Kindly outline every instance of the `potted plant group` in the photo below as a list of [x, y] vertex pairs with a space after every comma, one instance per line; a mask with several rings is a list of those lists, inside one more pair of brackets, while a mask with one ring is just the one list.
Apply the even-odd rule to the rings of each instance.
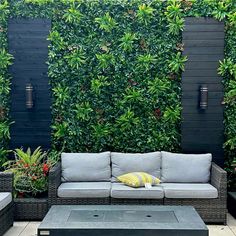
[[15, 216], [17, 220], [40, 220], [44, 217], [47, 212], [48, 208], [47, 200], [48, 178], [48, 174], [49, 170], [52, 165], [51, 161], [47, 160], [46, 156], [46, 152], [43, 152], [41, 148], [37, 147], [33, 153], [29, 147], [26, 152], [22, 149], [15, 149], [14, 152], [15, 159], [7, 161], [4, 165], [7, 172], [13, 172], [14, 174], [15, 205]]

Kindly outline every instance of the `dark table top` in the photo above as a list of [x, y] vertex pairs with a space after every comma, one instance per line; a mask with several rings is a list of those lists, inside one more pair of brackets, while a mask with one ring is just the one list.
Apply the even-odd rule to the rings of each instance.
[[52, 206], [51, 208], [39, 227], [39, 229], [178, 229], [201, 230], [208, 230], [206, 226], [194, 208], [190, 206], [158, 206], [136, 205], [61, 205], [59, 206]]

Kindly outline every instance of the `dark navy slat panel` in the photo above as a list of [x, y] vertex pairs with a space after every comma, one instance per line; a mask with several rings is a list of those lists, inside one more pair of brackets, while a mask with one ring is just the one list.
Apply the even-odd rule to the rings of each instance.
[[[188, 17], [185, 22], [186, 25], [183, 34], [183, 38], [184, 50], [183, 55], [187, 56], [188, 60], [185, 66], [185, 70], [182, 75], [182, 118], [181, 129], [182, 135], [181, 146], [184, 153], [203, 153], [210, 152], [213, 154], [213, 158], [217, 163], [222, 165], [224, 161], [223, 149], [224, 137], [224, 132], [223, 117], [224, 107], [222, 104], [224, 94], [223, 90], [222, 79], [218, 74], [217, 70], [219, 66], [219, 60], [224, 59], [224, 23], [215, 20], [211, 18], [194, 18]], [[204, 84], [208, 86], [208, 107], [205, 111], [199, 110], [199, 87]]]
[[191, 39], [197, 40], [202, 39], [200, 40], [205, 40], [212, 39], [213, 36], [214, 38], [215, 39], [224, 39], [225, 37], [225, 36], [224, 32], [201, 32], [201, 34], [200, 34], [197, 32], [188, 32], [184, 31], [182, 36], [183, 38], [183, 40], [193, 40]]
[[[196, 75], [189, 77], [191, 76], [188, 76], [182, 75], [182, 80], [185, 79], [185, 81], [184, 85], [191, 84], [195, 84], [210, 83], [211, 85], [216, 84], [222, 84], [221, 78], [217, 76], [203, 76], [199, 77], [199, 76], [194, 76]], [[197, 81], [196, 82], [196, 77], [197, 77]]]
[[213, 77], [218, 78], [218, 73], [216, 69], [195, 69], [195, 67], [191, 68], [188, 68], [183, 74], [183, 78], [192, 77]]
[[219, 61], [212, 61], [208, 62], [206, 61], [202, 61], [198, 62], [190, 61], [190, 59], [186, 62], [185, 66], [185, 70], [191, 70], [193, 68], [196, 70], [214, 70], [218, 71], [217, 70], [219, 67]]
[[[186, 107], [187, 110], [188, 106], [193, 107], [197, 106], [196, 102], [191, 99], [183, 99], [182, 104], [183, 107]], [[216, 99], [209, 99], [208, 102], [208, 106], [211, 107], [217, 106], [217, 107], [222, 104], [222, 99], [218, 99], [220, 98]]]
[[194, 48], [196, 47], [190, 47], [188, 48], [186, 47], [183, 53], [183, 55], [190, 55], [188, 54], [196, 55], [220, 55], [224, 53], [224, 48], [220, 47], [200, 47]]
[[[18, 18], [9, 20], [8, 31], [9, 51], [14, 57], [14, 64], [10, 67], [10, 72], [12, 76], [11, 104], [11, 108], [10, 112], [11, 118], [14, 122], [11, 127], [11, 139], [10, 148], [12, 149], [22, 147], [30, 147], [34, 150], [37, 146], [41, 146], [44, 150], [50, 148], [51, 132], [51, 92], [49, 84], [49, 80], [47, 74], [48, 68], [46, 63], [48, 59], [48, 46], [49, 42], [47, 39], [51, 25], [50, 20], [42, 19], [24, 19]], [[34, 93], [35, 105], [32, 110], [27, 110], [25, 102], [26, 104], [25, 85], [30, 82], [34, 87]]]
[[191, 62], [215, 62], [217, 59], [217, 61], [221, 59], [221, 55], [208, 55], [210, 54], [203, 55], [205, 54], [201, 55], [195, 55], [189, 54], [188, 57], [188, 61]]
[[206, 24], [211, 25], [211, 24], [219, 26], [221, 25], [225, 25], [224, 24], [221, 20], [221, 22], [217, 21], [213, 18], [207, 17], [188, 17], [186, 18], [185, 19], [185, 24], [189, 25], [193, 25], [195, 24], [203, 26]]
[[212, 40], [211, 39], [205, 40], [200, 39], [196, 40], [197, 39], [186, 40], [185, 38], [185, 44], [184, 42], [185, 47], [191, 47], [189, 48], [194, 47], [220, 47], [224, 46], [224, 40], [220, 39], [216, 39]]
[[[186, 83], [182, 85], [183, 90], [194, 91], [198, 92], [199, 90], [199, 88], [202, 83], [203, 82], [197, 82], [199, 83], [194, 82], [196, 83]], [[221, 83], [213, 83], [206, 81], [208, 82], [204, 84], [207, 84], [209, 89], [216, 92], [221, 92], [223, 88], [223, 84]], [[205, 82], [204, 80], [201, 81]]]
[[[194, 31], [192, 32], [220, 32], [224, 31], [224, 25], [222, 23], [218, 24], [214, 24], [205, 22], [206, 23], [193, 24], [189, 23], [189, 25], [186, 21], [185, 30], [190, 32]], [[214, 38], [213, 39], [214, 41]]]

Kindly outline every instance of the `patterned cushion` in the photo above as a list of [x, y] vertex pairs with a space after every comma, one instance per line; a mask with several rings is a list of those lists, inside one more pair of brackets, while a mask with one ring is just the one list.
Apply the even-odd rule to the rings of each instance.
[[131, 173], [125, 174], [118, 177], [117, 178], [118, 180], [128, 186], [133, 187], [142, 187], [146, 185], [144, 184], [156, 185], [160, 183], [160, 180], [157, 178], [144, 172], [133, 172]]

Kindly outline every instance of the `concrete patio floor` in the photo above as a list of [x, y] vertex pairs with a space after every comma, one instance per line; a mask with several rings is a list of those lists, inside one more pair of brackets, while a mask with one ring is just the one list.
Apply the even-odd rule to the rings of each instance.
[[[37, 234], [37, 227], [39, 226], [40, 222], [15, 222], [14, 225], [4, 236], [36, 236]], [[235, 219], [230, 215], [228, 215], [227, 226], [219, 225], [208, 225], [209, 230], [210, 234], [208, 235], [213, 236], [236, 236], [236, 219]]]

